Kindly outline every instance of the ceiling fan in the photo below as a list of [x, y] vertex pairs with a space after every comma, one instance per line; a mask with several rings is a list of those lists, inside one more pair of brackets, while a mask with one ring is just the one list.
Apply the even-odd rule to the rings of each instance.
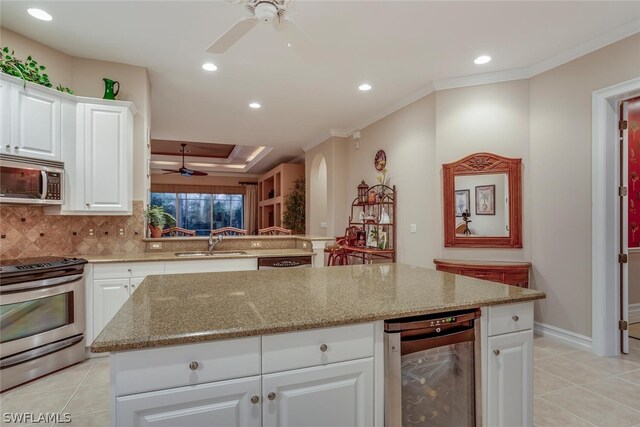
[[249, 11], [252, 16], [244, 18], [237, 22], [214, 42], [206, 51], [210, 53], [218, 54], [223, 53], [250, 31], [258, 22], [273, 25], [277, 32], [283, 36], [288, 45], [298, 53], [305, 55], [309, 55], [310, 44], [308, 39], [304, 32], [287, 16], [287, 11], [291, 6], [294, 0], [227, 0], [242, 5]]
[[190, 169], [185, 166], [185, 158], [184, 160], [186, 149], [186, 145], [188, 145], [184, 143], [180, 143], [181, 147], [180, 151], [182, 152], [182, 166], [178, 169], [161, 169], [166, 172], [163, 174], [179, 174], [186, 177], [195, 176], [207, 176], [208, 173], [200, 171]]

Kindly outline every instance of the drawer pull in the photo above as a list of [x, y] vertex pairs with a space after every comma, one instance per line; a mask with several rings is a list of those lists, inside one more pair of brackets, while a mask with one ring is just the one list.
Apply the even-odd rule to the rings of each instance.
[[267, 398], [271, 401], [275, 400], [276, 396], [277, 395], [273, 392], [269, 392], [271, 393], [268, 393]]
[[498, 356], [500, 354], [500, 350], [496, 349], [493, 351], [494, 355]]
[[259, 402], [259, 396], [255, 395], [253, 395], [250, 399], [251, 403], [256, 404]]
[[194, 371], [198, 369], [199, 367], [199, 363], [197, 361], [193, 361], [189, 363], [189, 368]]
[[517, 322], [519, 320], [519, 316], [515, 315], [513, 316], [512, 317], [513, 321]]
[[326, 352], [328, 348], [329, 347], [325, 344], [321, 344], [320, 347], [321, 352]]

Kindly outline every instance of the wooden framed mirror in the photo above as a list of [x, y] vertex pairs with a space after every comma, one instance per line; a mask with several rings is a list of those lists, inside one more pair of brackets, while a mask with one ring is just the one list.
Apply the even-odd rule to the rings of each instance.
[[508, 158], [490, 153], [475, 153], [456, 162], [443, 165], [444, 233], [444, 247], [509, 248], [522, 248], [522, 206], [521, 159]]

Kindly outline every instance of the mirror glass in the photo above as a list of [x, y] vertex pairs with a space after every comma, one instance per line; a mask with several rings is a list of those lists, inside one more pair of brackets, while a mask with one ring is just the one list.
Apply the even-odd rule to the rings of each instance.
[[509, 177], [507, 173], [483, 174], [473, 175], [455, 175], [455, 232], [456, 236], [475, 237], [509, 237]]

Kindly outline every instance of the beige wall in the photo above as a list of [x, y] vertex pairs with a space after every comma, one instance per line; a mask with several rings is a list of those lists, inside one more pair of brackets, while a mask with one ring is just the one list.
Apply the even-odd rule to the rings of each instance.
[[[362, 178], [372, 186], [377, 174], [373, 166], [374, 153], [380, 148], [386, 151], [393, 184], [398, 185], [398, 261], [430, 267], [433, 257], [498, 260], [530, 260], [533, 264], [531, 287], [547, 292], [547, 299], [536, 303], [536, 321], [591, 337], [591, 94], [595, 90], [637, 77], [640, 72], [640, 33], [527, 80], [523, 80], [439, 91], [423, 98], [361, 130], [360, 149], [355, 150], [347, 143], [346, 170], [334, 169], [332, 180], [344, 183], [344, 195], [329, 192], [329, 203], [344, 203], [343, 218], [347, 218], [351, 201], [356, 195], [356, 187]], [[510, 250], [486, 249], [447, 249], [443, 248], [442, 180], [441, 165], [479, 151], [488, 151], [505, 156], [523, 158], [523, 248]], [[335, 137], [307, 152], [307, 163], [317, 153], [324, 153], [329, 164], [334, 163]], [[640, 277], [640, 255], [633, 254], [631, 263], [632, 277]], [[630, 299], [640, 301], [640, 291], [630, 284]], [[409, 233], [410, 224], [417, 224], [417, 234]], [[337, 214], [333, 219], [335, 224], [340, 219]]]
[[629, 254], [629, 304], [640, 304], [640, 252], [636, 251]]
[[536, 304], [535, 318], [541, 322], [591, 337], [591, 173], [591, 100], [593, 91], [636, 77], [640, 74], [640, 33], [530, 79], [531, 93], [531, 174], [527, 198], [531, 201], [529, 211], [533, 219], [532, 253], [531, 258], [533, 265], [532, 286], [547, 293], [548, 299]]
[[41, 65], [45, 65], [50, 79], [55, 87], [59, 82], [75, 91], [75, 95], [102, 98], [104, 91], [104, 77], [119, 81], [121, 85], [121, 89], [118, 95], [118, 100], [134, 102], [138, 113], [134, 118], [134, 149], [133, 196], [134, 200], [145, 200], [148, 183], [146, 172], [147, 129], [151, 126], [151, 87], [146, 68], [131, 65], [73, 57], [3, 28], [0, 28], [1, 45], [5, 45], [15, 50], [16, 56], [24, 58], [31, 54]]

